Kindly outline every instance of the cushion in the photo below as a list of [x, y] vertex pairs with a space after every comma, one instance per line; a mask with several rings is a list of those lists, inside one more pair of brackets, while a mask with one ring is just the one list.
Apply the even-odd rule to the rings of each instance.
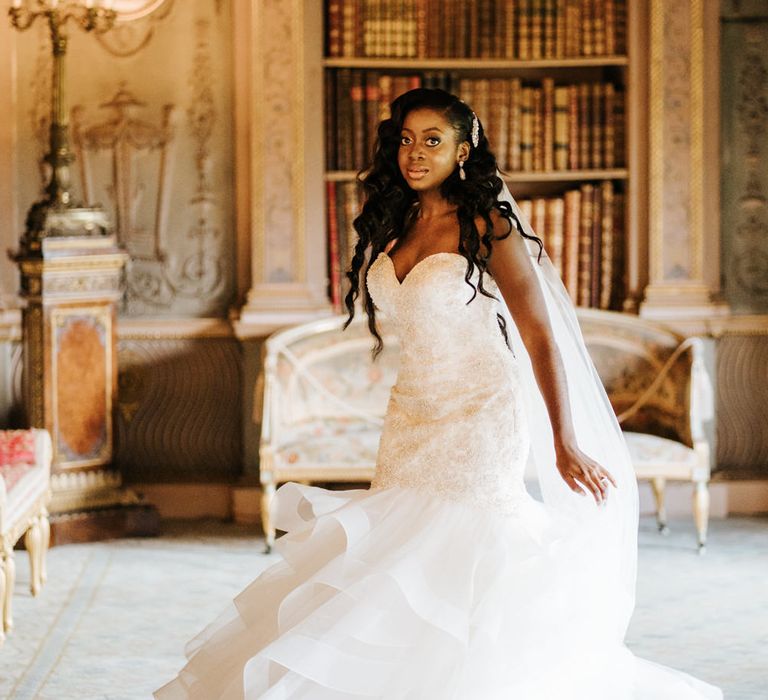
[[0, 465], [10, 465], [29, 464], [33, 465], [35, 462], [35, 442], [34, 431], [30, 430], [2, 430], [0, 433]]
[[293, 426], [289, 434], [281, 435], [280, 445], [275, 454], [275, 467], [293, 469], [298, 468], [371, 467], [375, 465], [381, 430], [381, 426], [351, 417], [349, 418], [329, 418], [305, 421]]
[[692, 475], [700, 466], [700, 456], [696, 451], [676, 441], [648, 434], [632, 432], [624, 432], [625, 437], [636, 473], [639, 478], [666, 477], [671, 478], [690, 479]]

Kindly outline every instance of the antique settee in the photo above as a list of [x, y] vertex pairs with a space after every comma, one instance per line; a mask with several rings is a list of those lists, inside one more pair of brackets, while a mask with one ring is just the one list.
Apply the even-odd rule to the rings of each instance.
[[[343, 332], [344, 316], [332, 317], [306, 323], [274, 333], [266, 340], [262, 352], [263, 370], [257, 386], [256, 408], [261, 422], [260, 457], [261, 511], [268, 552], [274, 542], [275, 532], [270, 515], [270, 502], [277, 484], [287, 481], [310, 482], [365, 482], [372, 478], [384, 411], [397, 369], [398, 342], [382, 314], [376, 318], [386, 346], [376, 363], [371, 361], [372, 338], [360, 313]], [[693, 510], [701, 552], [706, 542], [709, 500], [710, 451], [703, 423], [712, 416], [712, 392], [702, 355], [702, 344], [699, 338], [684, 338], [658, 324], [628, 314], [581, 308], [577, 311], [584, 338], [626, 436], [638, 478], [651, 483], [656, 502], [658, 529], [667, 531], [664, 495], [667, 480], [693, 481]]]
[[50, 535], [47, 507], [50, 497], [50, 467], [52, 455], [51, 440], [47, 431], [35, 429], [25, 430], [0, 430], [0, 536], [2, 540], [2, 550], [0, 554], [0, 608], [2, 623], [0, 627], [0, 644], [13, 625], [12, 600], [15, 578], [14, 546], [23, 534], [30, 561], [30, 587], [32, 595], [37, 595], [46, 579], [45, 561]]

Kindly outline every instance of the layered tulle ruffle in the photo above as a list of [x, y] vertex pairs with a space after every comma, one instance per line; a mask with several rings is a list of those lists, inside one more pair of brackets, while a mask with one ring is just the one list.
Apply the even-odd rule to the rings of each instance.
[[277, 490], [275, 515], [277, 528], [288, 532], [276, 544], [283, 559], [265, 571], [235, 599], [230, 609], [187, 645], [189, 661], [178, 678], [155, 693], [158, 700], [255, 698], [305, 700], [380, 698], [404, 700], [585, 699], [681, 700], [722, 697], [721, 692], [685, 674], [634, 657], [614, 635], [615, 622], [602, 614], [611, 585], [585, 590], [582, 582], [595, 581], [595, 571], [590, 569], [588, 532], [577, 541], [538, 501], [527, 497], [512, 516], [446, 500], [413, 488], [335, 491], [289, 483]]

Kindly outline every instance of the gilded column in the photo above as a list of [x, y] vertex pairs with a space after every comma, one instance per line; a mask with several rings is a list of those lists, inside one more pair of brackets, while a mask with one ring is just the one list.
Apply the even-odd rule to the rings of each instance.
[[708, 320], [728, 313], [728, 307], [719, 298], [719, 226], [718, 67], [718, 3], [703, 4], [703, 0], [652, 0], [651, 21], [649, 159], [650, 163], [649, 260], [649, 281], [639, 313], [646, 317], [663, 319], [692, 331], [705, 328]]
[[326, 256], [324, 244], [323, 149], [322, 139], [306, 139], [305, 132], [318, 133], [317, 120], [322, 119], [321, 66], [322, 47], [321, 16], [322, 3], [305, 0], [254, 0], [234, 7], [236, 86], [238, 280], [243, 306], [237, 311], [236, 328], [241, 338], [260, 337], [279, 327], [331, 313], [326, 291]]

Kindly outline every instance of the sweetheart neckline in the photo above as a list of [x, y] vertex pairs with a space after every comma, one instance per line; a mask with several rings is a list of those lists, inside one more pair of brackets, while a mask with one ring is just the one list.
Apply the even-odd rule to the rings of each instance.
[[427, 255], [416, 263], [408, 272], [404, 277], [402, 281], [399, 280], [396, 273], [394, 262], [389, 254], [382, 250], [378, 257], [385, 256], [389, 262], [393, 277], [398, 287], [402, 287], [406, 283], [408, 279], [420, 265], [431, 258], [444, 255], [456, 257], [466, 261], [465, 257], [459, 253], [448, 251], [440, 251]]

